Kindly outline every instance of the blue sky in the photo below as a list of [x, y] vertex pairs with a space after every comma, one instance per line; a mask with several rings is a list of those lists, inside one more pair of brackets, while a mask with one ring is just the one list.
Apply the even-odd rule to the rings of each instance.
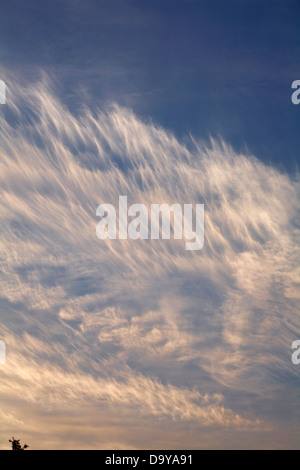
[[[7, 104], [0, 107], [0, 271], [0, 337], [7, 345], [7, 364], [0, 366], [0, 448], [5, 448], [11, 435], [29, 442], [32, 448], [100, 448], [109, 449], [160, 448], [299, 448], [299, 367], [291, 363], [291, 343], [300, 338], [299, 299], [299, 119], [300, 107], [291, 104], [292, 82], [300, 78], [298, 54], [300, 43], [298, 1], [229, 1], [128, 0], [97, 1], [0, 1], [0, 78], [7, 83]], [[118, 204], [119, 195], [127, 195], [129, 203], [205, 204], [205, 244], [200, 252], [186, 252], [182, 240], [99, 240], [96, 235], [96, 209], [100, 203]]]
[[247, 148], [258, 157], [293, 172], [298, 161], [299, 135], [299, 113], [297, 107], [291, 106], [291, 84], [299, 73], [298, 56], [300, 41], [298, 23], [299, 3], [293, 0], [191, 1], [172, 0], [152, 1], [112, 1], [1, 2], [1, 64], [18, 69], [25, 75], [35, 74], [36, 65], [57, 75], [63, 91], [63, 97], [71, 106], [79, 98], [74, 96], [82, 88], [89, 93], [91, 102], [112, 100], [130, 107], [143, 116], [150, 117], [163, 126], [174, 131], [181, 136], [192, 132], [195, 136], [205, 138], [222, 136], [239, 150]]

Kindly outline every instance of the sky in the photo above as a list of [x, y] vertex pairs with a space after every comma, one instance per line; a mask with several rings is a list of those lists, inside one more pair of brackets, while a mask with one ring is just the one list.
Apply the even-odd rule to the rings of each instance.
[[[300, 273], [299, 133], [300, 107], [291, 102], [293, 80], [300, 80], [299, 59], [300, 37], [298, 19], [300, 7], [296, 0], [118, 0], [0, 1], [0, 78], [7, 86], [7, 104], [0, 104], [0, 312], [0, 339], [6, 343], [6, 365], [0, 365], [0, 449], [7, 449], [11, 435], [38, 449], [300, 449], [300, 366], [291, 363], [292, 343], [300, 338], [299, 295]], [[96, 235], [96, 208], [104, 202], [117, 206], [119, 195], [127, 195], [129, 203], [205, 204], [205, 243], [200, 251], [185, 251], [183, 240], [99, 240]]]

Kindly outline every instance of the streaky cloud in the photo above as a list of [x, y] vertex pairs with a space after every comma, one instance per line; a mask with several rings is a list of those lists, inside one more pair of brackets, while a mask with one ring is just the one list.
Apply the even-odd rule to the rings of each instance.
[[[39, 81], [25, 86], [15, 79], [8, 78], [9, 91], [5, 108], [0, 108], [0, 211], [2, 224], [0, 243], [1, 271], [1, 334], [7, 345], [7, 364], [1, 371], [0, 397], [5, 404], [5, 430], [11, 421], [21, 428], [26, 419], [25, 406], [36, 406], [33, 429], [43, 429], [43, 414], [50, 411], [57, 423], [70, 408], [80, 411], [88, 403], [85, 424], [76, 423], [75, 439], [86, 436], [86, 422], [97, 415], [112, 426], [106, 406], [118, 409], [127, 425], [132, 428], [142, 416], [149, 416], [154, 434], [161, 420], [167, 423], [163, 443], [180, 449], [180, 437], [172, 429], [172, 421], [191, 426], [200, 437], [203, 428], [209, 428], [210, 443], [216, 443], [219, 427], [229, 428], [234, 433], [253, 433], [249, 442], [255, 442], [255, 431], [264, 430], [269, 446], [278, 441], [278, 429], [284, 428], [287, 436], [294, 442], [288, 431], [291, 416], [299, 423], [299, 398], [295, 384], [299, 373], [291, 361], [291, 345], [300, 335], [299, 306], [300, 205], [299, 176], [285, 174], [250, 155], [237, 154], [226, 142], [213, 140], [206, 144], [191, 138], [184, 143], [157, 125], [137, 117], [133, 112], [114, 103], [100, 109], [84, 109], [80, 115], [72, 114], [54, 92], [45, 73]], [[185, 252], [183, 240], [99, 240], [96, 235], [96, 208], [102, 203], [117, 204], [119, 195], [127, 195], [129, 204], [142, 203], [149, 209], [152, 203], [205, 204], [205, 242], [202, 251]], [[129, 437], [111, 432], [104, 446], [117, 441], [119, 448], [129, 445]], [[280, 397], [288, 390], [292, 398], [290, 404], [283, 407]], [[54, 424], [44, 442], [50, 447], [55, 431]], [[143, 445], [136, 434], [131, 431], [139, 446]], [[263, 406], [267, 396], [270, 405]]]

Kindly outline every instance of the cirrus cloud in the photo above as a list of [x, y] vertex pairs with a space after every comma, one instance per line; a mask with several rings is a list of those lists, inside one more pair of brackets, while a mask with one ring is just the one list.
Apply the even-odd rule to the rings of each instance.
[[[142, 121], [130, 110], [112, 104], [103, 109], [86, 109], [78, 116], [73, 115], [53, 92], [45, 75], [40, 81], [26, 87], [14, 82], [9, 84], [8, 106], [0, 114], [1, 137], [0, 149], [1, 183], [0, 206], [2, 223], [0, 244], [1, 266], [1, 325], [8, 352], [7, 365], [1, 369], [0, 398], [3, 402], [4, 430], [21, 429], [28, 416], [24, 410], [27, 406], [35, 410], [29, 430], [38, 445], [52, 447], [62, 419], [67, 418], [66, 431], [72, 434], [69, 447], [79, 438], [87, 448], [92, 442], [86, 429], [89, 422], [104, 446], [135, 447], [146, 445], [133, 429], [144, 416], [149, 418], [154, 435], [162, 420], [165, 431], [160, 444], [166, 447], [181, 447], [186, 424], [195, 430], [195, 440], [208, 427], [210, 447], [231, 446], [217, 433], [224, 427], [236, 436], [241, 431], [245, 437], [244, 446], [255, 446], [258, 428], [263, 431], [268, 446], [277, 445], [280, 429], [287, 429], [291, 416], [298, 422], [299, 416], [292, 406], [299, 400], [296, 384], [298, 371], [290, 360], [290, 345], [300, 334], [299, 311], [299, 175], [287, 175], [249, 155], [239, 155], [226, 142], [212, 140], [208, 146], [191, 138], [183, 144], [170, 133], [150, 122]], [[117, 205], [119, 195], [127, 195], [130, 203], [205, 203], [205, 246], [200, 252], [185, 252], [183, 240], [121, 240], [99, 241], [96, 235], [96, 207], [103, 202]], [[45, 413], [52, 418], [49, 432], [39, 437]], [[96, 415], [110, 428], [108, 440], [95, 423]], [[281, 399], [287, 388], [294, 401], [282, 407]], [[74, 409], [79, 417], [75, 425], [67, 416]], [[123, 416], [114, 435], [112, 428], [118, 416]], [[173, 429], [172, 421], [183, 427], [178, 435]], [[132, 440], [122, 432], [123, 425], [130, 430]]]

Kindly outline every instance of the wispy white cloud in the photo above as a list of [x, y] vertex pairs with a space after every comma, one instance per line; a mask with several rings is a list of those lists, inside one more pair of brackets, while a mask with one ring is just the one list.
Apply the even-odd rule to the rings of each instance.
[[[298, 371], [290, 360], [292, 342], [300, 336], [299, 309], [299, 175], [288, 176], [250, 156], [238, 155], [226, 143], [212, 141], [208, 147], [192, 139], [184, 144], [169, 133], [150, 122], [143, 122], [129, 110], [113, 104], [102, 110], [85, 109], [80, 116], [71, 115], [52, 90], [45, 76], [38, 82], [26, 87], [15, 82], [9, 83], [8, 105], [0, 114], [1, 137], [0, 150], [0, 207], [2, 224], [0, 244], [1, 268], [1, 325], [8, 352], [7, 365], [1, 369], [0, 395], [7, 424], [28, 419], [24, 406], [35, 407], [33, 436], [43, 425], [43, 413], [51, 413], [51, 431], [41, 442], [50, 447], [55, 440], [55, 419], [58, 425], [70, 409], [80, 411], [88, 404], [87, 418], [92, 423], [96, 414], [110, 426], [108, 406], [124, 414], [124, 426], [131, 428], [147, 415], [154, 431], [160, 425], [155, 422], [163, 419], [166, 432], [162, 441], [165, 446], [180, 447], [182, 434], [173, 432], [171, 421], [189, 424], [200, 437], [202, 427], [210, 426], [211, 446], [221, 426], [249, 433], [264, 428], [270, 446], [277, 442], [278, 427], [286, 425], [294, 409], [280, 406], [279, 394], [288, 388], [293, 396], [297, 396], [295, 385]], [[103, 202], [118, 204], [118, 195], [127, 195], [130, 203], [205, 203], [205, 246], [201, 251], [186, 252], [183, 241], [131, 240], [100, 241], [96, 236], [96, 207]], [[121, 418], [116, 433], [101, 441], [104, 447], [114, 442], [119, 446], [145, 446], [134, 431], [135, 444], [123, 436]], [[77, 436], [83, 436], [84, 446], [89, 447], [92, 441], [86, 434], [87, 421], [81, 425], [80, 420], [75, 425]], [[262, 403], [267, 395], [269, 402], [267, 410]], [[68, 417], [67, 429], [71, 432], [72, 424]], [[256, 439], [247, 437], [246, 445]]]

